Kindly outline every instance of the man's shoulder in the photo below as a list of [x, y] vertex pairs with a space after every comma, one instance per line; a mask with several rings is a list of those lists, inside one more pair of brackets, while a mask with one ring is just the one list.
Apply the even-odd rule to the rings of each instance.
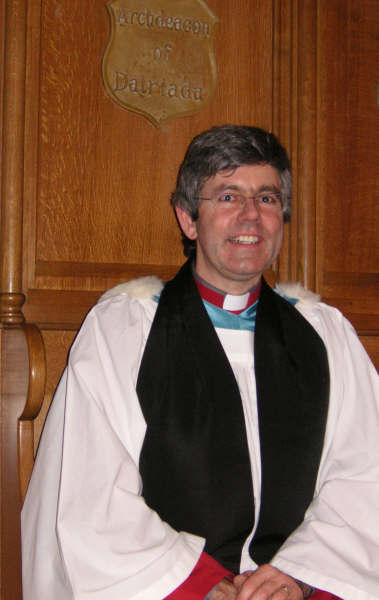
[[97, 302], [91, 309], [87, 315], [82, 325], [79, 337], [89, 330], [100, 327], [102, 331], [125, 331], [137, 326], [136, 324], [151, 323], [155, 313], [157, 305], [157, 300], [164, 284], [155, 276], [139, 278], [122, 283], [109, 289], [100, 296]]
[[70, 353], [72, 357], [81, 351], [83, 347], [93, 343], [97, 345], [101, 344], [106, 340], [109, 345], [122, 343], [129, 344], [132, 338], [135, 342], [135, 348], [139, 347], [140, 341], [146, 338], [157, 308], [157, 299], [163, 286], [162, 282], [156, 277], [143, 277], [120, 284], [111, 288], [101, 295], [97, 302], [90, 310], [84, 319]]
[[107, 300], [121, 296], [127, 296], [128, 298], [132, 298], [140, 300], [145, 300], [154, 299], [155, 297], [159, 297], [164, 284], [157, 276], [144, 276], [121, 283], [105, 291], [100, 297], [97, 304], [100, 304]]
[[338, 337], [343, 336], [346, 328], [350, 331], [356, 333], [353, 327], [350, 323], [337, 308], [323, 302], [320, 295], [309, 290], [304, 287], [299, 283], [286, 282], [275, 285], [274, 291], [294, 306], [310, 324], [314, 327], [324, 340], [327, 332], [332, 333]]
[[275, 292], [288, 301], [299, 308], [299, 306], [306, 306], [310, 307], [314, 306], [319, 303], [321, 299], [319, 294], [317, 294], [307, 289], [301, 284], [297, 282], [283, 282], [275, 285], [274, 290]]
[[274, 291], [283, 298], [296, 307], [299, 311], [305, 315], [310, 315], [314, 314], [320, 315], [324, 314], [329, 316], [329, 318], [344, 318], [341, 312], [336, 308], [324, 302], [319, 294], [307, 289], [300, 283], [287, 282], [275, 284]]

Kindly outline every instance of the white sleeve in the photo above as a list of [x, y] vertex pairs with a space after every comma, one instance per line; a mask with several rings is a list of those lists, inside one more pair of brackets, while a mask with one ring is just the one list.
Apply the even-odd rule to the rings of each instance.
[[[38, 454], [38, 459], [23, 513], [24, 580], [25, 600], [58, 600], [72, 598], [79, 600], [162, 599], [183, 582], [193, 569], [202, 551], [204, 540], [186, 533], [177, 533], [146, 505], [141, 494], [141, 480], [138, 470], [138, 459], [145, 431], [145, 425], [135, 390], [135, 382], [146, 337], [146, 325], [138, 301], [126, 313], [123, 298], [117, 307], [118, 300], [105, 302], [88, 316], [73, 347], [67, 369], [54, 400]], [[51, 476], [46, 481], [46, 468]]]
[[278, 568], [318, 588], [332, 592], [346, 600], [373, 600], [379, 598], [379, 394], [378, 375], [349, 322], [335, 309], [321, 304], [313, 319], [306, 315], [319, 332], [327, 347], [331, 379], [330, 402], [325, 442], [318, 477], [315, 496], [300, 527], [291, 535], [279, 551], [272, 562]]

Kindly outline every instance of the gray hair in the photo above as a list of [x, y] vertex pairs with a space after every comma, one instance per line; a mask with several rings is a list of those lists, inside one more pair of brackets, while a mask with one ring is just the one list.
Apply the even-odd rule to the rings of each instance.
[[[283, 211], [283, 217], [285, 222], [290, 220], [291, 212], [292, 182], [290, 162], [286, 151], [274, 134], [257, 127], [234, 125], [224, 125], [214, 127], [195, 136], [187, 150], [179, 170], [175, 189], [171, 197], [171, 203], [173, 207], [179, 206], [189, 214], [194, 221], [198, 218], [201, 190], [207, 179], [221, 171], [232, 170], [244, 165], [267, 164], [278, 170], [281, 186], [280, 192]], [[185, 254], [189, 254], [195, 244], [186, 238], [182, 240], [185, 248]]]

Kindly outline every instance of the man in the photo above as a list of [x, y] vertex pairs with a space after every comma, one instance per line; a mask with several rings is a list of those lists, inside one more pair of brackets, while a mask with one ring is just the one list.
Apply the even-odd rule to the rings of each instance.
[[23, 558], [24, 600], [125, 599], [291, 600], [333, 598], [333, 593], [346, 600], [372, 600], [379, 597], [378, 516], [379, 512], [378, 377], [351, 327], [337, 310], [322, 304], [310, 294], [273, 292], [261, 277], [280, 252], [284, 223], [290, 216], [291, 178], [287, 154], [274, 135], [257, 128], [229, 125], [210, 129], [191, 142], [181, 167], [172, 201], [190, 259], [167, 285], [148, 277], [114, 289], [88, 315], [71, 351], [70, 358], [49, 413], [23, 511]]

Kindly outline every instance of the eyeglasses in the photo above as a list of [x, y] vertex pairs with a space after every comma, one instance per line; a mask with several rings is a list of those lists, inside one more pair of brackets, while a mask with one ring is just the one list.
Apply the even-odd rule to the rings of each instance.
[[282, 207], [280, 192], [270, 191], [263, 191], [251, 197], [246, 196], [238, 192], [226, 192], [209, 197], [201, 197], [198, 199], [212, 202], [218, 210], [227, 211], [232, 211], [238, 209], [243, 209], [249, 200], [253, 201], [257, 209], [267, 212], [275, 212], [281, 209]]

